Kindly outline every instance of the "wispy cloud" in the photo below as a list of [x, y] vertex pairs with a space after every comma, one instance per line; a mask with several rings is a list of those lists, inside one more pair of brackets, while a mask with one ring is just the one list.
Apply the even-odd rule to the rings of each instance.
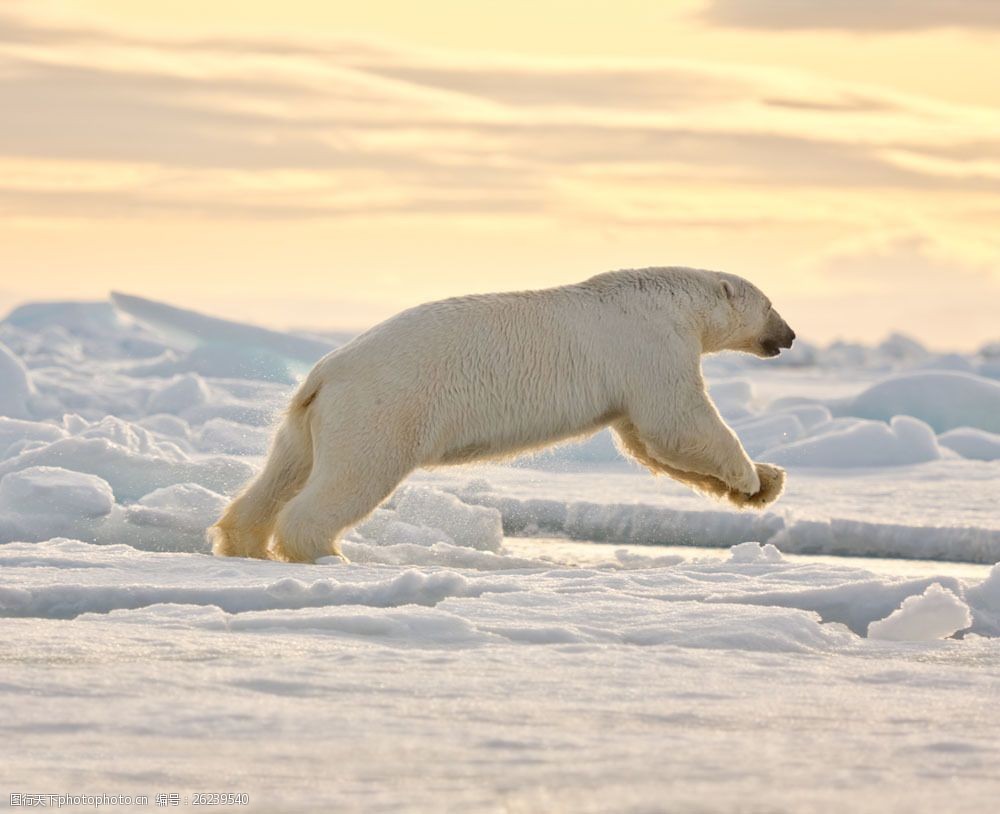
[[[581, 189], [591, 209], [603, 198], [608, 220], [626, 222], [636, 210], [622, 186], [642, 191], [642, 178], [655, 179], [661, 187], [700, 180], [737, 189], [767, 186], [987, 191], [1000, 189], [996, 143], [982, 138], [983, 131], [1000, 132], [998, 111], [955, 106], [797, 74], [685, 61], [641, 62], [468, 57], [411, 51], [381, 43], [339, 41], [324, 47], [254, 40], [156, 40], [81, 28], [52, 27], [9, 16], [0, 18], [0, 106], [5, 112], [0, 155], [27, 162], [18, 182], [0, 184], [2, 211], [98, 217], [125, 212], [191, 211], [209, 217], [295, 217], [499, 212], [573, 218], [580, 210]], [[112, 190], [79, 182], [60, 192], [32, 181], [31, 170], [49, 162], [82, 162], [134, 170], [135, 183]], [[653, 202], [637, 221], [658, 221], [672, 211]]]
[[[396, 305], [464, 290], [553, 283], [619, 264], [678, 262], [733, 268], [792, 298], [789, 316], [811, 314], [813, 336], [840, 333], [830, 303], [870, 316], [870, 335], [917, 322], [933, 327], [932, 310], [941, 303], [962, 317], [967, 342], [994, 331], [1000, 251], [996, 229], [1000, 158], [1000, 109], [897, 92], [872, 83], [836, 81], [803, 71], [694, 59], [542, 58], [481, 52], [433, 51], [371, 38], [170, 37], [53, 22], [21, 3], [0, 17], [0, 226], [14, 226], [0, 256], [3, 267], [48, 269], [61, 296], [80, 258], [117, 286], [119, 275], [189, 267], [194, 291], [207, 285], [199, 270], [224, 257], [235, 271], [217, 274], [220, 291], [259, 269], [261, 298], [272, 308], [280, 281], [270, 281], [269, 269], [286, 262], [312, 271], [310, 289], [350, 290], [349, 275], [364, 267], [366, 288], [378, 273], [393, 280], [372, 294]], [[809, 4], [815, 13], [846, 14], [849, 4]], [[65, 236], [81, 249], [67, 253], [53, 236]], [[777, 4], [743, 4], [762, 15]], [[730, 4], [717, 0], [709, 11], [722, 16]], [[164, 271], [161, 288], [176, 279]]]
[[837, 29], [863, 31], [893, 31], [956, 27], [969, 28], [1000, 28], [1000, 6], [992, 0], [828, 0], [711, 0], [704, 14], [709, 22], [740, 27], [774, 29]]

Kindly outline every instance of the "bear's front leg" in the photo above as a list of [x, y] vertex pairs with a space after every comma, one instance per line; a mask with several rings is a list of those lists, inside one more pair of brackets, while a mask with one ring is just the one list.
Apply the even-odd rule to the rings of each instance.
[[633, 423], [626, 418], [615, 423], [613, 427], [618, 440], [620, 449], [657, 475], [666, 475], [700, 493], [720, 499], [725, 499], [733, 490], [731, 486], [718, 477], [679, 468], [668, 463], [663, 459], [666, 453], [656, 451], [658, 445], [643, 438]]
[[672, 404], [665, 400], [643, 400], [630, 407], [629, 416], [615, 426], [624, 448], [651, 469], [667, 474], [701, 492], [727, 501], [738, 507], [760, 509], [776, 500], [783, 490], [785, 475], [784, 470], [769, 464], [757, 464], [750, 459], [736, 435], [724, 422], [702, 386], [694, 390], [689, 387], [685, 390], [674, 390]]

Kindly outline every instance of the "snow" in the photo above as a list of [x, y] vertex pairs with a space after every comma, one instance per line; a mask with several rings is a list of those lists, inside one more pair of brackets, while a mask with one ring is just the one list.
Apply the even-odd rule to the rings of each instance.
[[237, 360], [237, 369], [246, 358], [244, 349], [252, 348], [279, 358], [283, 357], [311, 364], [334, 348], [337, 344], [324, 339], [282, 333], [205, 315], [135, 296], [113, 291], [111, 300], [116, 309], [172, 339], [182, 348], [190, 349], [206, 345], [210, 347], [217, 364], [225, 360], [218, 357], [225, 351], [233, 353]]
[[[210, 557], [204, 533], [234, 491], [256, 470], [298, 375], [340, 340], [268, 331], [121, 294], [110, 303], [35, 303], [17, 309], [0, 323], [0, 691], [4, 776], [13, 790], [136, 793], [212, 790], [250, 793], [254, 810], [481, 811], [733, 810], [748, 807], [793, 811], [984, 810], [1000, 791], [995, 765], [1000, 683], [1000, 565], [1000, 547], [997, 353], [939, 354], [898, 335], [877, 346], [806, 344], [769, 362], [733, 355], [709, 357], [704, 366], [720, 410], [755, 457], [788, 466], [787, 494], [765, 513], [734, 511], [623, 461], [608, 432], [510, 464], [418, 472], [342, 542], [350, 566], [331, 556], [312, 566]], [[870, 564], [844, 555], [911, 558]]]
[[115, 499], [110, 485], [99, 477], [56, 467], [39, 466], [14, 472], [0, 480], [0, 531], [6, 539], [45, 540], [57, 535], [70, 533], [92, 526], [92, 521], [110, 515], [115, 507]]
[[731, 547], [729, 562], [737, 563], [781, 562], [783, 558], [779, 550], [773, 544], [761, 544], [754, 542], [746, 542]]
[[934, 432], [926, 423], [906, 415], [897, 415], [892, 417], [888, 425], [880, 421], [861, 421], [798, 441], [774, 447], [761, 453], [764, 459], [778, 464], [820, 467], [894, 466], [923, 463], [941, 457]]
[[633, 469], [593, 472], [528, 471], [496, 466], [474, 468], [477, 477], [471, 480], [465, 470], [436, 470], [412, 479], [457, 494], [464, 502], [496, 508], [502, 515], [505, 533], [516, 536], [545, 536], [623, 544], [729, 546], [748, 540], [773, 543], [786, 552], [884, 557], [914, 557], [986, 563], [1000, 561], [1000, 522], [994, 504], [998, 483], [997, 469], [995, 464], [948, 458], [910, 468], [794, 469], [781, 500], [764, 513], [739, 512], [711, 503], [666, 480], [649, 477], [644, 471]]
[[157, 489], [145, 495], [127, 508], [126, 515], [131, 523], [149, 526], [163, 526], [203, 537], [204, 530], [217, 519], [226, 503], [218, 494], [195, 483], [181, 483]]
[[972, 618], [969, 607], [951, 591], [947, 590], [937, 582], [928, 586], [924, 593], [904, 599], [899, 608], [886, 618], [872, 622], [868, 628], [868, 638], [901, 641], [924, 641], [945, 638], [971, 626]]
[[393, 505], [396, 517], [404, 523], [438, 529], [446, 536], [446, 541], [462, 546], [492, 551], [499, 551], [503, 535], [501, 516], [497, 510], [464, 503], [452, 495], [425, 488], [410, 487], [403, 490], [402, 495]]
[[942, 434], [938, 439], [938, 444], [955, 452], [965, 458], [972, 459], [991, 461], [1000, 459], [1000, 434], [988, 432], [968, 427], [961, 427]]
[[[250, 793], [254, 808], [427, 811], [446, 804], [464, 810], [649, 810], [670, 799], [671, 806], [737, 808], [750, 796], [763, 808], [802, 811], [940, 807], [952, 811], [977, 811], [1000, 789], [992, 765], [998, 716], [992, 701], [1000, 687], [996, 626], [959, 640], [930, 638], [947, 634], [924, 598], [946, 593], [947, 627], [957, 626], [959, 604], [979, 622], [1000, 594], [949, 578], [900, 580], [840, 566], [789, 563], [740, 546], [728, 560], [624, 568], [614, 559], [585, 569], [531, 559], [499, 571], [441, 566], [330, 564], [300, 566], [56, 541], [0, 545], [0, 607], [5, 615], [2, 731], [18, 743], [5, 756], [5, 775], [17, 789], [75, 788], [137, 793], [210, 788]], [[906, 647], [862, 635], [902, 605], [910, 617]], [[316, 755], [335, 760], [336, 772], [317, 771]], [[945, 787], [933, 780], [943, 770], [951, 780]]]
[[753, 396], [752, 383], [744, 379], [730, 379], [711, 382], [709, 386], [710, 393], [721, 414], [729, 420], [741, 418], [748, 414], [748, 406]]
[[28, 402], [34, 394], [34, 387], [28, 372], [22, 361], [10, 351], [7, 347], [0, 343], [0, 414], [14, 418], [25, 418], [29, 416]]
[[147, 406], [147, 411], [152, 414], [162, 413], [169, 414], [180, 414], [191, 407], [207, 404], [212, 398], [212, 394], [204, 380], [196, 374], [187, 374], [174, 378], [167, 384], [151, 393]]
[[265, 348], [239, 345], [232, 342], [218, 342], [213, 344], [199, 345], [188, 351], [168, 351], [155, 359], [130, 366], [127, 372], [134, 376], [156, 376], [171, 377], [190, 372], [205, 376], [224, 378], [241, 378], [291, 384], [295, 382], [294, 365], [285, 357]]
[[972, 427], [996, 433], [1000, 432], [1000, 383], [972, 374], [949, 371], [922, 371], [889, 378], [872, 386], [846, 402], [833, 405], [834, 415], [846, 415], [887, 421], [898, 415], [912, 416], [926, 422], [938, 433], [961, 427]]
[[67, 433], [60, 427], [50, 424], [16, 419], [6, 416], [0, 416], [0, 460], [13, 457], [28, 447], [53, 441], [66, 437]]
[[197, 432], [194, 441], [200, 451], [243, 456], [262, 455], [266, 453], [269, 445], [271, 433], [269, 428], [250, 426], [239, 422], [221, 418], [212, 418], [205, 422]]
[[177, 448], [160, 441], [145, 447], [142, 436], [123, 439], [124, 443], [105, 436], [81, 433], [30, 449], [0, 463], [0, 478], [29, 467], [58, 466], [99, 476], [111, 484], [117, 499], [131, 502], [156, 489], [178, 483], [197, 483], [218, 492], [232, 491], [249, 477], [253, 470], [250, 464], [235, 458], [218, 456], [192, 459]]
[[[789, 552], [937, 558], [991, 563], [1000, 558], [1000, 527], [989, 497], [997, 488], [996, 433], [967, 425], [935, 435], [931, 422], [955, 423], [929, 413], [946, 387], [948, 409], [982, 425], [993, 412], [994, 381], [964, 373], [925, 369], [948, 356], [930, 354], [902, 336], [874, 347], [811, 348], [812, 362], [770, 367], [750, 357], [723, 355], [706, 359], [713, 395], [752, 455], [790, 468], [788, 494], [765, 514], [742, 513], [693, 495], [667, 480], [653, 478], [621, 458], [608, 432], [500, 467], [420, 473], [355, 535], [405, 547], [422, 562], [462, 562], [471, 547], [497, 553], [501, 534], [556, 534], [577, 540], [729, 546], [748, 540], [773, 544]], [[26, 509], [0, 527], [0, 540], [43, 540], [62, 533], [105, 544], [127, 543], [154, 550], [206, 550], [197, 528], [256, 469], [293, 384], [288, 375], [303, 359], [332, 346], [333, 340], [279, 334], [117, 294], [114, 303], [44, 303], [20, 307], [0, 325], [17, 379], [31, 382], [17, 416], [0, 417], [0, 479], [27, 469], [48, 468], [94, 476], [110, 486], [116, 503], [103, 520]], [[184, 519], [184, 507], [170, 507], [176, 522], [143, 508], [148, 495], [172, 487], [204, 490], [212, 494]], [[363, 556], [402, 563], [405, 549]], [[960, 357], [978, 370], [987, 356], [982, 353]], [[889, 417], [885, 420], [853, 415], [877, 407]], [[493, 512], [474, 521], [465, 507], [485, 508]], [[245, 365], [248, 359], [270, 359], [270, 369]], [[845, 367], [845, 354], [857, 358], [855, 368]], [[897, 402], [905, 412], [888, 415]]]

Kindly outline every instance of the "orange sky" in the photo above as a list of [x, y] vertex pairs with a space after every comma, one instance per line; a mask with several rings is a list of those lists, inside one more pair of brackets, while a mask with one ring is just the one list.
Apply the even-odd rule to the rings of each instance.
[[462, 292], [560, 284], [611, 268], [675, 264], [724, 269], [750, 277], [764, 287], [803, 337], [876, 339], [900, 329], [939, 347], [969, 348], [1000, 335], [1000, 89], [1000, 12], [976, 2], [886, 4], [792, 0], [664, 2], [363, 2], [130, 0], [12, 1], [0, 9], [0, 308], [31, 298], [102, 298], [112, 288], [279, 327], [360, 328], [415, 302]]

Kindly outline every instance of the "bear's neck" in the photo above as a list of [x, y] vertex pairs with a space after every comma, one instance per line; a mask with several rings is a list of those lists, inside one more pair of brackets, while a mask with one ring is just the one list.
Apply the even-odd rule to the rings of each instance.
[[726, 349], [730, 336], [727, 330], [713, 322], [711, 313], [694, 315], [695, 331], [700, 338], [702, 354], [716, 353]]

